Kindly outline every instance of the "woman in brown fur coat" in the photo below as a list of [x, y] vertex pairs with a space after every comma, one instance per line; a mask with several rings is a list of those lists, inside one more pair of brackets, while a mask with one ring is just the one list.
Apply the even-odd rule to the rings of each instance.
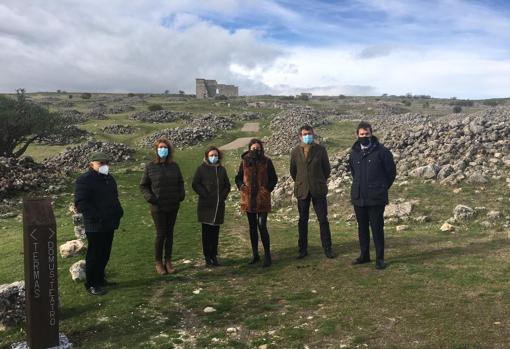
[[270, 239], [267, 227], [267, 216], [271, 209], [271, 194], [278, 181], [275, 169], [271, 160], [265, 156], [262, 141], [258, 139], [252, 139], [249, 144], [248, 149], [242, 156], [242, 160], [235, 180], [237, 186], [241, 193], [241, 210], [247, 214], [249, 225], [251, 245], [252, 245], [253, 258], [250, 264], [254, 264], [260, 261], [260, 257], [258, 251], [258, 233], [259, 231], [265, 254], [263, 267], [269, 267], [272, 263], [270, 251]]

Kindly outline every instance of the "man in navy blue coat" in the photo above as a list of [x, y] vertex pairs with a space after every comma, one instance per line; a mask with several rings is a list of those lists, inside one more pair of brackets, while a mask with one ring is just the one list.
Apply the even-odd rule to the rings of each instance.
[[384, 213], [385, 207], [388, 203], [388, 191], [396, 178], [396, 168], [392, 153], [380, 143], [372, 133], [372, 127], [369, 123], [361, 122], [358, 126], [356, 132], [357, 140], [352, 147], [349, 163], [353, 180], [351, 190], [351, 199], [357, 219], [360, 248], [360, 256], [353, 261], [353, 265], [361, 264], [370, 262], [369, 246], [370, 242], [369, 229], [371, 227], [376, 253], [376, 269], [384, 269], [386, 265], [384, 261]]
[[78, 212], [83, 213], [84, 224], [88, 242], [86, 261], [86, 281], [85, 286], [88, 292], [93, 295], [101, 295], [105, 293], [102, 287], [108, 285], [104, 271], [110, 256], [114, 232], [119, 226], [120, 220], [123, 215], [123, 210], [119, 201], [116, 181], [109, 173], [108, 163], [110, 158], [104, 153], [97, 152], [91, 155], [88, 171], [77, 178], [75, 185], [75, 206]]

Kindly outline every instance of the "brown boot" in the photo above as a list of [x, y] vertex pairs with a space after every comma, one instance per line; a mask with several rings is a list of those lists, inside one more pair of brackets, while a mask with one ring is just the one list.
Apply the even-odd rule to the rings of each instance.
[[166, 269], [169, 274], [171, 274], [175, 273], [175, 270], [172, 265], [171, 259], [168, 259], [165, 264]]
[[166, 270], [164, 265], [163, 265], [162, 261], [156, 261], [156, 272], [161, 275], [163, 275], [167, 274], [167, 270]]

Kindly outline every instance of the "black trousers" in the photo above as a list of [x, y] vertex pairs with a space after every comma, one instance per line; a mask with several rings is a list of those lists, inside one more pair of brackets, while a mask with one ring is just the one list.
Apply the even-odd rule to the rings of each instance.
[[370, 242], [369, 227], [371, 229], [374, 242], [377, 260], [384, 260], [384, 216], [385, 206], [365, 206], [367, 207], [354, 206], [355, 213], [358, 225], [358, 231], [360, 247], [360, 259], [367, 261], [370, 260], [369, 248]]
[[299, 222], [298, 224], [299, 236], [298, 244], [300, 253], [307, 251], [308, 243], [308, 227], [310, 203], [312, 203], [320, 225], [320, 234], [322, 246], [325, 251], [331, 249], [331, 235], [329, 223], [327, 216], [328, 215], [327, 202], [326, 197], [320, 198], [313, 198], [310, 193], [307, 198], [298, 200]]
[[261, 239], [264, 249], [266, 255], [270, 255], [270, 238], [269, 233], [267, 227], [267, 218], [268, 214], [267, 212], [261, 213], [252, 213], [248, 212], [247, 215], [249, 224], [249, 228], [251, 244], [252, 248], [253, 256], [258, 256], [258, 232], [260, 232]]
[[220, 225], [216, 226], [202, 223], [202, 238], [203, 252], [204, 256], [210, 258], [214, 257], [218, 255], [218, 251], [219, 237]]
[[106, 232], [86, 232], [88, 243], [86, 258], [86, 287], [96, 287], [101, 285], [105, 277], [105, 268], [109, 260], [113, 241], [114, 230]]
[[163, 261], [163, 250], [164, 252], [165, 261], [171, 259], [172, 253], [174, 228], [177, 216], [178, 210], [168, 212], [158, 211], [150, 211], [156, 228], [155, 249], [155, 261]]

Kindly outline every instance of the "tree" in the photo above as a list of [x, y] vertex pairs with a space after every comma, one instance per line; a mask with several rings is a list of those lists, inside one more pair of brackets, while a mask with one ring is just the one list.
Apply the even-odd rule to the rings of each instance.
[[90, 99], [92, 97], [91, 93], [86, 92], [86, 93], [81, 94], [80, 98], [81, 97], [83, 99]]
[[183, 95], [186, 93], [184, 91], [180, 90], [179, 91], [179, 95]]
[[0, 156], [11, 157], [19, 157], [25, 152], [29, 145], [39, 138], [64, 132], [65, 126], [70, 124], [59, 114], [55, 113], [51, 113], [48, 109], [27, 101], [24, 89], [18, 89], [16, 99], [4, 96], [0, 96]]
[[457, 105], [453, 107], [453, 112], [456, 113], [461, 113], [462, 111], [462, 107], [459, 105]]
[[168, 89], [164, 91], [164, 94], [167, 95], [171, 92], [169, 91]]

